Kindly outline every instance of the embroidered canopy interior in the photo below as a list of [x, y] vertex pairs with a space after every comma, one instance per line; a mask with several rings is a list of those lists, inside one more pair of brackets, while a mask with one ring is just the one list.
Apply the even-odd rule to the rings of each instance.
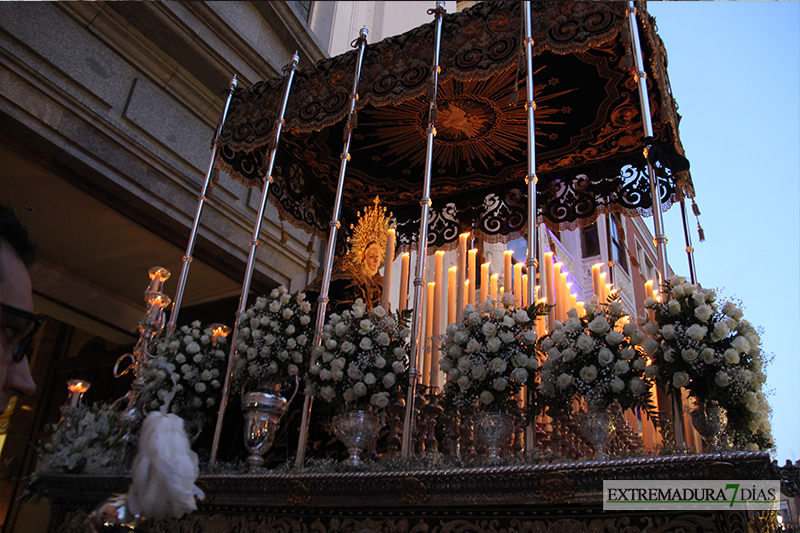
[[[535, 127], [538, 218], [551, 228], [570, 229], [593, 222], [599, 214], [615, 211], [632, 216], [653, 214], [645, 160], [643, 127], [626, 14], [627, 2], [558, 2], [532, 2], [535, 102]], [[506, 241], [525, 234], [527, 215], [527, 155], [526, 88], [521, 1], [482, 2], [462, 12], [443, 16], [435, 144], [433, 154], [428, 251], [453, 248], [460, 232], [469, 230], [489, 241]], [[425, 169], [426, 134], [434, 40], [434, 22], [366, 47], [358, 89], [357, 122], [350, 148], [341, 214], [342, 237], [361, 210], [377, 195], [398, 220], [397, 246], [407, 250], [419, 230], [420, 202]], [[297, 71], [289, 97], [268, 195], [285, 219], [326, 240], [329, 231], [344, 142], [343, 138], [357, 58], [356, 49]], [[283, 93], [283, 76], [236, 90], [220, 140], [219, 166], [247, 186], [262, 185]], [[666, 74], [666, 54], [651, 17], [638, 22], [646, 69], [655, 140], [682, 153], [678, 132], [678, 117]], [[664, 209], [693, 191], [688, 171], [673, 174], [659, 170], [660, 195]]]

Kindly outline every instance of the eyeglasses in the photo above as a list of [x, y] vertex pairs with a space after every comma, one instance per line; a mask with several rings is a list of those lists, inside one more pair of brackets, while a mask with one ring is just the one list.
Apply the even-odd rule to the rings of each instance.
[[2, 342], [11, 351], [13, 363], [19, 363], [25, 357], [27, 349], [29, 348], [44, 320], [43, 316], [16, 308], [5, 304], [0, 304], [0, 330], [2, 333]]

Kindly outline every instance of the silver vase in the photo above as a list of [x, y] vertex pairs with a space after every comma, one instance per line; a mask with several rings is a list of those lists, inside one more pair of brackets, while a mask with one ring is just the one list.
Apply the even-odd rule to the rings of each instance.
[[348, 451], [350, 457], [345, 461], [345, 465], [356, 466], [365, 464], [359, 455], [375, 440], [382, 425], [379, 417], [367, 411], [357, 410], [338, 415], [333, 420], [333, 428], [335, 436], [344, 444]]
[[499, 413], [479, 413], [476, 417], [474, 423], [474, 437], [478, 446], [485, 447], [487, 461], [493, 462], [499, 459], [503, 447], [507, 447], [514, 431], [514, 418], [510, 415]]
[[594, 450], [594, 459], [602, 461], [608, 458], [605, 452], [605, 446], [611, 439], [616, 428], [616, 414], [604, 411], [589, 411], [581, 416], [580, 420], [581, 424], [580, 429], [584, 437], [591, 443]]
[[695, 409], [691, 411], [691, 418], [694, 427], [702, 437], [709, 451], [717, 451], [723, 449], [723, 435], [728, 423], [727, 413], [726, 409], [720, 406], [716, 401], [709, 400], [699, 404]]
[[246, 460], [249, 465], [255, 467], [263, 466], [264, 461], [261, 456], [271, 448], [281, 418], [287, 409], [288, 401], [276, 392], [251, 392], [242, 394], [242, 408], [245, 420], [244, 431], [244, 442], [247, 449], [250, 454]]

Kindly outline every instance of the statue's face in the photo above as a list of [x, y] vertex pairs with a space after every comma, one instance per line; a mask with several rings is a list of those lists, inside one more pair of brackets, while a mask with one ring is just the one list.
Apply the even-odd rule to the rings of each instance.
[[367, 249], [365, 253], [362, 268], [370, 275], [375, 275], [378, 271], [380, 259], [380, 248], [378, 244], [372, 243]]

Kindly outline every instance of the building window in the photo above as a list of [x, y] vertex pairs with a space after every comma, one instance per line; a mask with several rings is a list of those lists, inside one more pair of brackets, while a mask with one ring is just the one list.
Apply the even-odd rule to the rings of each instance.
[[311, 9], [312, 1], [307, 1], [291, 0], [286, 3], [293, 9], [293, 10], [303, 22], [308, 23]]
[[612, 249], [612, 258], [626, 273], [630, 271], [628, 269], [627, 250], [624, 241], [624, 233], [621, 224], [620, 215], [615, 213], [610, 216], [609, 232], [610, 230]]
[[585, 258], [597, 256], [601, 254], [597, 226], [595, 222], [589, 226], [583, 227], [581, 233], [583, 256]]

